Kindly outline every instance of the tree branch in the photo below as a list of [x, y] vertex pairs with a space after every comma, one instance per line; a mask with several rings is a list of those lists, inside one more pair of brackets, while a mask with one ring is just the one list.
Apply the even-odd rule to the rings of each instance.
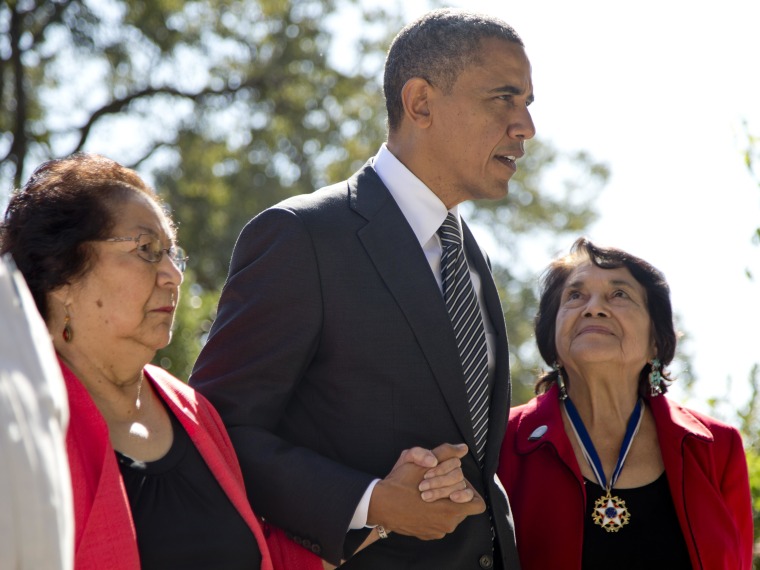
[[13, 4], [11, 12], [9, 30], [9, 37], [11, 46], [11, 64], [13, 71], [13, 87], [16, 103], [14, 123], [12, 129], [13, 140], [10, 147], [8, 155], [15, 167], [14, 178], [14, 187], [20, 187], [21, 180], [27, 149], [25, 128], [27, 119], [27, 99], [24, 84], [25, 71], [20, 50], [20, 40], [22, 32], [22, 17]]
[[175, 145], [164, 142], [159, 142], [153, 144], [149, 150], [141, 157], [135, 161], [130, 164], [125, 166], [134, 170], [137, 170], [141, 164], [152, 156], [155, 152], [161, 148], [166, 147], [171, 147]]
[[132, 93], [124, 97], [115, 99], [93, 112], [85, 124], [77, 130], [80, 134], [79, 141], [75, 148], [74, 152], [82, 150], [92, 129], [99, 120], [108, 115], [117, 114], [123, 111], [135, 101], [160, 95], [168, 95], [182, 98], [197, 102], [211, 96], [229, 95], [245, 89], [258, 87], [261, 82], [258, 78], [252, 78], [233, 88], [226, 88], [217, 90], [208, 88], [194, 93], [185, 92], [169, 86], [159, 87], [149, 87]]

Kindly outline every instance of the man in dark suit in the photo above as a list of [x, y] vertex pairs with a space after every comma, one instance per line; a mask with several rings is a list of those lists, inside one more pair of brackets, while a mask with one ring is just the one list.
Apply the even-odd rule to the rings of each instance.
[[[526, 140], [535, 134], [528, 107], [533, 98], [530, 66], [522, 42], [512, 28], [494, 17], [439, 9], [406, 26], [394, 40], [387, 57], [384, 82], [390, 135], [376, 156], [347, 181], [285, 201], [255, 217], [242, 232], [235, 247], [217, 318], [190, 380], [220, 411], [240, 458], [250, 499], [256, 511], [334, 565], [347, 558], [344, 568], [380, 569], [417, 568], [436, 569], [519, 568], [506, 493], [494, 475], [506, 425], [510, 395], [507, 340], [501, 306], [486, 257], [459, 216], [457, 205], [468, 199], [503, 199]], [[467, 443], [457, 455], [474, 500], [462, 503], [462, 493], [432, 501], [425, 493], [425, 468], [408, 462], [401, 450], [414, 447], [432, 449], [444, 443]], [[463, 332], [454, 292], [461, 286], [470, 302], [468, 332]], [[447, 220], [449, 236], [463, 234], [465, 255], [448, 254], [449, 238], [438, 230]], [[450, 269], [466, 256], [460, 275], [469, 276], [453, 285]]]

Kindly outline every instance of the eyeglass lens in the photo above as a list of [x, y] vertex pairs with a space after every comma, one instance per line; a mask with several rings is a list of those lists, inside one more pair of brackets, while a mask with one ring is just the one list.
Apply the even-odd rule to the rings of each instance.
[[154, 263], [159, 262], [164, 252], [165, 252], [180, 271], [184, 271], [186, 263], [186, 259], [183, 250], [175, 245], [168, 248], [163, 248], [160, 240], [155, 236], [148, 234], [141, 234], [137, 242], [137, 249], [138, 255], [147, 261]]

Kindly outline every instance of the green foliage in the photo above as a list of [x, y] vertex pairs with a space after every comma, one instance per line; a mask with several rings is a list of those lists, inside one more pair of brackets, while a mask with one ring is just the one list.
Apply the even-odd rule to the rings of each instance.
[[[746, 455], [749, 473], [750, 488], [752, 497], [753, 517], [755, 532], [755, 541], [757, 544], [758, 536], [758, 528], [760, 525], [760, 452], [755, 448], [750, 448], [746, 450]], [[753, 561], [753, 568], [760, 568], [760, 558], [756, 555]]]
[[[54, 3], [0, 4], [0, 27], [20, 22], [0, 61], [2, 94], [0, 150], [0, 185], [4, 190], [19, 185], [40, 161], [80, 150], [98, 151], [139, 170], [158, 190], [179, 226], [178, 238], [191, 256], [172, 345], [155, 358], [184, 379], [200, 347], [203, 330], [226, 275], [229, 258], [239, 231], [252, 216], [277, 201], [342, 178], [360, 166], [384, 139], [384, 106], [380, 86], [373, 79], [383, 62], [377, 47], [387, 42], [387, 32], [364, 35], [350, 58], [340, 57], [341, 70], [328, 60], [332, 31], [326, 26], [337, 5], [332, 1], [300, 0], [287, 1], [215, 0], [184, 2], [178, 0], [89, 2], [70, 0]], [[377, 10], [365, 14], [366, 26], [391, 25], [394, 32], [400, 25], [396, 17]], [[202, 299], [201, 307], [187, 304], [186, 300]]]
[[[235, 241], [244, 224], [257, 213], [280, 200], [346, 178], [374, 153], [385, 137], [385, 108], [379, 79], [389, 38], [401, 27], [400, 6], [365, 9], [360, 3], [313, 0], [127, 0], [56, 0], [48, 3], [0, 4], [0, 26], [10, 30], [12, 22], [20, 22], [17, 33], [1, 49], [2, 96], [0, 150], [0, 186], [16, 186], [44, 159], [81, 150], [100, 152], [139, 170], [158, 190], [178, 224], [178, 239], [191, 257], [182, 290], [173, 343], [157, 355], [155, 361], [186, 380], [210, 324]], [[467, 215], [492, 238], [491, 253], [508, 323], [517, 403], [529, 398], [538, 362], [532, 336], [536, 274], [557, 251], [564, 250], [595, 218], [593, 203], [609, 172], [581, 151], [569, 156], [540, 141], [531, 141], [504, 202], [476, 204]], [[351, 50], [333, 51], [330, 24], [338, 10], [352, 9], [362, 30]]]
[[747, 449], [746, 454], [749, 471], [751, 494], [753, 498], [753, 509], [755, 513], [754, 519], [755, 521], [755, 526], [757, 526], [760, 519], [758, 515], [760, 512], [760, 453], [753, 449]]
[[[746, 139], [746, 147], [744, 151], [744, 162], [750, 174], [758, 184], [760, 189], [760, 171], [757, 167], [757, 161], [760, 160], [760, 137], [752, 134], [746, 121], [744, 122], [744, 128]], [[760, 225], [758, 225], [752, 236], [752, 240], [755, 245], [760, 245]]]
[[[743, 436], [748, 466], [751, 492], [753, 503], [753, 514], [756, 543], [760, 534], [760, 365], [755, 364], [749, 376], [749, 382], [751, 389], [751, 396], [745, 408], [738, 412], [741, 423], [740, 430]], [[755, 567], [760, 568], [760, 559], [756, 557], [754, 563]]]
[[205, 340], [207, 334], [216, 315], [216, 309], [219, 297], [219, 291], [206, 291], [194, 280], [192, 272], [188, 272], [181, 288], [180, 298], [176, 313], [173, 338], [169, 346], [159, 352], [153, 362], [172, 372], [176, 376], [185, 380], [189, 377], [196, 359]]
[[[750, 372], [748, 379], [751, 390], [751, 395], [745, 407], [737, 411], [737, 415], [740, 422], [740, 430], [745, 444], [753, 506], [755, 537], [756, 543], [760, 535], [760, 365], [755, 364]], [[751, 176], [757, 181], [760, 189], [760, 173], [757, 169], [757, 161], [760, 156], [759, 148], [760, 138], [752, 134], [747, 123], [745, 122], [746, 147], [743, 154], [744, 162]], [[752, 242], [756, 245], [760, 244], [760, 224], [752, 233]], [[727, 403], [728, 398], [724, 397], [710, 403], [713, 410], [719, 403]], [[754, 567], [760, 569], [760, 557], [756, 556], [754, 562]], [[748, 279], [752, 280], [754, 276], [748, 268], [746, 274]]]
[[[760, 453], [760, 365], [755, 364], [752, 369], [749, 375], [748, 381], [751, 391], [751, 395], [745, 407], [737, 411], [737, 416], [740, 422], [740, 431], [743, 435], [745, 446], [749, 449], [754, 449], [756, 453]], [[724, 398], [728, 399], [728, 395]]]

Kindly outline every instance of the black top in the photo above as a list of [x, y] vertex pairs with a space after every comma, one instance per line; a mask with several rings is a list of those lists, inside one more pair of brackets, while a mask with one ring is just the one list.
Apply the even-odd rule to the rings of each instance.
[[596, 500], [607, 494], [596, 482], [586, 480], [586, 512], [584, 516], [583, 570], [608, 569], [691, 570], [691, 565], [687, 548], [676, 514], [665, 472], [656, 481], [642, 487], [627, 489], [612, 489], [612, 496], [623, 500], [630, 515], [630, 521], [616, 532], [610, 532], [595, 523], [592, 517]]
[[171, 448], [165, 456], [153, 462], [137, 462], [117, 451], [116, 454], [125, 485], [136, 529], [138, 547], [142, 570], [164, 570], [171, 569], [194, 570], [248, 570], [261, 568], [261, 556], [254, 534], [228, 498], [187, 434], [173, 413], [169, 412], [174, 436]]

